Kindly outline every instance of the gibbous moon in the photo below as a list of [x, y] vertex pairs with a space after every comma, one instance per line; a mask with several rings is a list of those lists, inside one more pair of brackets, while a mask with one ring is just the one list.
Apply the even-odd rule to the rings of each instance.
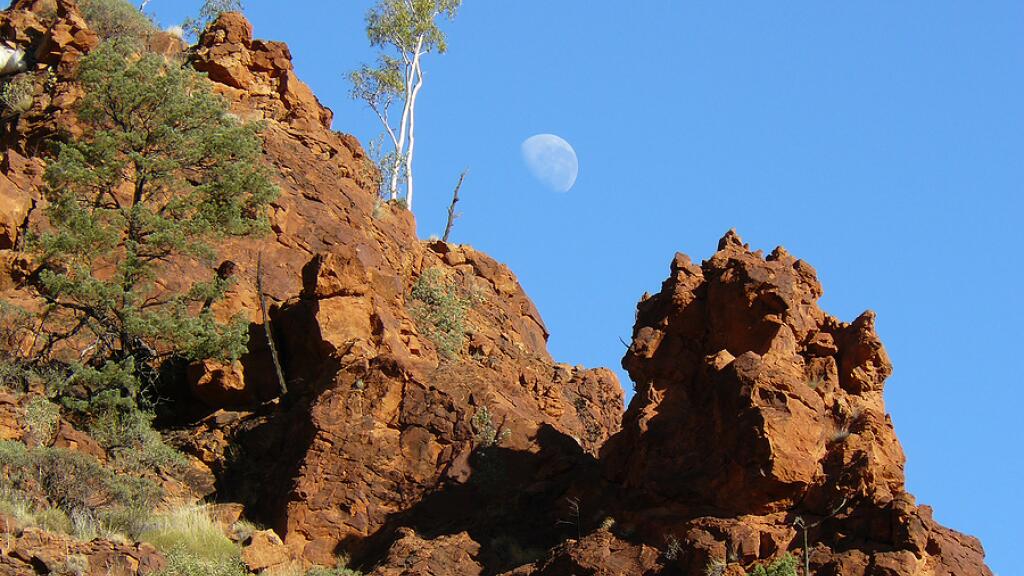
[[567, 141], [558, 136], [551, 134], [538, 134], [527, 139], [522, 143], [521, 148], [523, 159], [531, 174], [546, 187], [557, 192], [568, 192], [575, 184], [579, 170], [578, 158], [574, 149]]

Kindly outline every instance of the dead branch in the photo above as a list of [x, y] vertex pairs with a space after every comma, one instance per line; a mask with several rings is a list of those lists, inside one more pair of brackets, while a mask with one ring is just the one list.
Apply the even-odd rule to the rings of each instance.
[[263, 285], [263, 272], [262, 251], [259, 251], [257, 259], [257, 271], [256, 286], [258, 294], [261, 311], [262, 319], [276, 374], [282, 396], [286, 395], [288, 391], [286, 381], [280, 363], [275, 341], [273, 337], [271, 322], [268, 313], [265, 293]]
[[447, 243], [455, 221], [462, 214], [456, 214], [455, 209], [456, 205], [459, 200], [459, 192], [466, 176], [470, 170], [466, 169], [461, 173], [457, 184], [454, 190], [452, 201], [448, 209], [447, 221], [444, 233], [442, 239], [443, 242]]

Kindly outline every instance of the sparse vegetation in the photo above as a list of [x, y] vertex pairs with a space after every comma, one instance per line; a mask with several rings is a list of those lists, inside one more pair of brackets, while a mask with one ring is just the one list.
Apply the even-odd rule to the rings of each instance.
[[662, 555], [666, 560], [673, 561], [679, 558], [682, 553], [682, 546], [678, 539], [673, 534], [668, 534], [665, 539], [666, 547]]
[[818, 375], [807, 378], [805, 382], [807, 386], [813, 390], [817, 390], [820, 386], [826, 382], [825, 376]]
[[796, 558], [790, 554], [786, 554], [780, 558], [770, 563], [756, 566], [747, 576], [797, 576], [797, 567], [798, 563]]
[[473, 421], [473, 426], [475, 433], [474, 440], [475, 448], [479, 450], [493, 447], [498, 445], [510, 436], [510, 430], [502, 430], [495, 426], [492, 415], [487, 407], [483, 406], [474, 414]]
[[226, 12], [242, 12], [244, 8], [241, 0], [205, 0], [199, 10], [198, 17], [194, 18], [187, 18], [181, 27], [183, 31], [192, 37], [198, 39], [205, 29], [216, 20], [222, 14]]
[[156, 30], [154, 23], [140, 10], [127, 0], [79, 0], [78, 4], [86, 21], [91, 29], [99, 35], [101, 39], [143, 39]]
[[218, 560], [209, 560], [179, 549], [173, 549], [165, 553], [169, 564], [162, 570], [157, 572], [153, 576], [245, 576], [249, 573], [237, 558]]
[[321, 567], [314, 567], [306, 572], [305, 576], [363, 576], [362, 572], [357, 571], [346, 567], [342, 565], [333, 568]]
[[473, 299], [462, 292], [444, 273], [440, 268], [429, 268], [422, 273], [413, 286], [411, 297], [414, 301], [411, 310], [419, 328], [434, 344], [441, 355], [446, 358], [453, 358], [461, 351], [464, 344], [466, 327], [466, 314], [473, 304]]
[[[91, 538], [98, 535], [119, 534], [135, 537], [140, 533], [149, 512], [160, 498], [160, 488], [149, 479], [114, 472], [88, 454], [64, 449], [40, 447], [31, 449], [18, 442], [0, 440], [0, 505], [21, 521], [51, 530], [67, 532], [83, 538]], [[40, 504], [31, 494], [42, 494], [46, 504]]]
[[843, 424], [835, 424], [834, 428], [829, 439], [829, 443], [832, 444], [840, 443], [846, 440], [851, 434], [851, 433], [847, 425]]
[[705, 567], [704, 574], [706, 576], [723, 576], [727, 567], [727, 564], [725, 560], [721, 558], [710, 558]]
[[[381, 157], [381, 171], [386, 183], [386, 193], [389, 200], [397, 200], [399, 184], [404, 180], [406, 205], [411, 208], [414, 190], [413, 163], [415, 148], [415, 106], [424, 81], [422, 57], [430, 52], [445, 53], [447, 49], [446, 36], [437, 24], [440, 18], [454, 19], [462, 0], [379, 0], [367, 15], [367, 33], [371, 46], [381, 49], [375, 66], [365, 65], [350, 74], [353, 98], [365, 101], [380, 121], [391, 145], [391, 151]], [[400, 102], [402, 109], [398, 125], [390, 115], [390, 106]]]

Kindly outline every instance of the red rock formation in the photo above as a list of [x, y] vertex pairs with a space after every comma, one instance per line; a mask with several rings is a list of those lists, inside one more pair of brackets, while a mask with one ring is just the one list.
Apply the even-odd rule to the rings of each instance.
[[622, 363], [638, 386], [621, 431], [606, 444], [602, 454], [606, 472], [625, 497], [618, 522], [649, 543], [671, 536], [681, 544], [678, 566], [695, 574], [711, 559], [731, 559], [745, 565], [803, 547], [800, 521], [811, 526], [808, 532], [814, 574], [988, 574], [979, 541], [936, 525], [927, 508], [916, 506], [904, 486], [904, 456], [884, 406], [882, 389], [892, 367], [874, 328], [874, 314], [869, 311], [848, 325], [822, 312], [816, 302], [823, 292], [812, 267], [779, 248], [766, 257], [750, 251], [732, 231], [721, 240], [718, 252], [700, 267], [678, 253], [660, 293], [640, 301], [632, 345]]
[[[978, 541], [938, 526], [904, 491], [902, 452], [883, 407], [882, 386], [891, 368], [868, 313], [849, 325], [827, 316], [816, 305], [822, 291], [811, 267], [778, 249], [765, 259], [728, 234], [714, 257], [700, 267], [678, 254], [661, 292], [640, 302], [634, 339], [624, 362], [638, 388], [619, 433], [622, 393], [612, 372], [555, 364], [546, 350], [547, 328], [509, 269], [470, 247], [417, 241], [413, 217], [396, 204], [381, 203], [376, 193], [379, 175], [354, 137], [331, 131], [332, 114], [296, 76], [286, 45], [254, 39], [249, 22], [228, 13], [212, 25], [189, 56], [242, 118], [263, 120], [265, 161], [276, 171], [281, 194], [271, 207], [271, 236], [224, 242], [220, 255], [234, 272], [235, 287], [215, 311], [224, 318], [241, 311], [251, 319], [250, 352], [233, 366], [204, 363], [190, 367], [190, 385], [180, 387], [178, 442], [217, 474], [217, 499], [245, 502], [245, 514], [272, 526], [282, 541], [265, 532], [249, 551], [251, 566], [274, 567], [291, 559], [328, 565], [347, 552], [379, 574], [613, 574], [702, 573], [711, 559], [729, 560], [726, 575], [804, 545], [797, 517], [809, 525], [810, 563], [819, 575], [896, 574], [988, 574]], [[73, 65], [96, 41], [69, 0], [57, 0], [55, 20], [43, 23], [29, 0], [0, 15], [0, 32], [36, 49], [40, 63], [36, 103], [5, 135], [0, 174], [0, 259], [5, 297], [31, 300], [21, 255], [14, 250], [25, 227], [40, 226], [41, 142], [64, 130], [75, 134]], [[434, 268], [475, 304], [467, 310], [465, 342], [452, 359], [443, 356], [414, 319], [410, 289], [425, 270]], [[281, 398], [261, 316], [256, 274], [260, 258], [273, 329], [289, 393]], [[162, 272], [166, 287], [214, 273], [179, 261]], [[126, 554], [143, 562], [136, 550], [98, 541], [83, 555]], [[35, 561], [4, 551], [0, 571]], [[87, 440], [68, 431], [57, 441], [90, 450]], [[20, 431], [0, 422], [0, 438], [19, 437]], [[0, 397], [0, 415], [17, 407]], [[617, 521], [611, 528], [595, 529], [607, 516]], [[159, 42], [161, 52], [175, 52], [174, 42]], [[56, 81], [45, 87], [46, 71], [55, 70]]]
[[[264, 119], [266, 157], [280, 174], [281, 197], [273, 205], [274, 239], [225, 245], [222, 253], [240, 268], [236, 292], [221, 308], [225, 316], [244, 309], [254, 313], [254, 254], [262, 250], [275, 330], [291, 395], [277, 410], [241, 414], [224, 429], [223, 420], [210, 419], [196, 432], [195, 451], [229, 479], [226, 490], [253, 504], [250, 509], [277, 528], [296, 555], [312, 562], [331, 563], [339, 552], [359, 553], [387, 546], [396, 526], [421, 524], [427, 494], [457, 494], [453, 498], [468, 498], [479, 433], [474, 417], [485, 408], [491, 415], [504, 451], [523, 454], [520, 484], [560, 481], [563, 492], [568, 486], [565, 464], [549, 471], [550, 462], [592, 454], [618, 426], [623, 395], [612, 372], [589, 370], [554, 364], [546, 350], [547, 329], [509, 269], [469, 247], [416, 241], [413, 219], [404, 209], [376, 200], [377, 174], [354, 139], [328, 130], [331, 115], [294, 76], [289, 52], [283, 44], [253, 40], [250, 26], [241, 16], [224, 15], [204, 36], [193, 60], [230, 100], [239, 116]], [[477, 303], [468, 311], [466, 344], [456, 362], [443, 359], [410, 314], [409, 290], [420, 272], [435, 267]], [[255, 330], [253, 353], [243, 359], [245, 380], [253, 398], [266, 399], [277, 395], [260, 328]], [[242, 397], [234, 372], [211, 366], [193, 381], [208, 384], [224, 373], [224, 393]], [[232, 440], [252, 459], [232, 468], [224, 463], [222, 450]], [[557, 450], [539, 457], [544, 433], [556, 438]], [[462, 528], [486, 532], [487, 520], [477, 518]], [[202, 396], [217, 408], [217, 393]]]

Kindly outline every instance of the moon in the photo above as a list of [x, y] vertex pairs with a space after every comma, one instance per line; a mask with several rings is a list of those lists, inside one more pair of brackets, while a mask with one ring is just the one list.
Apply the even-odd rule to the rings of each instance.
[[531, 174], [546, 187], [555, 192], [568, 192], [574, 185], [578, 176], [579, 168], [578, 158], [574, 149], [567, 141], [556, 135], [550, 134], [539, 134], [530, 137], [522, 143], [521, 148], [523, 159]]

